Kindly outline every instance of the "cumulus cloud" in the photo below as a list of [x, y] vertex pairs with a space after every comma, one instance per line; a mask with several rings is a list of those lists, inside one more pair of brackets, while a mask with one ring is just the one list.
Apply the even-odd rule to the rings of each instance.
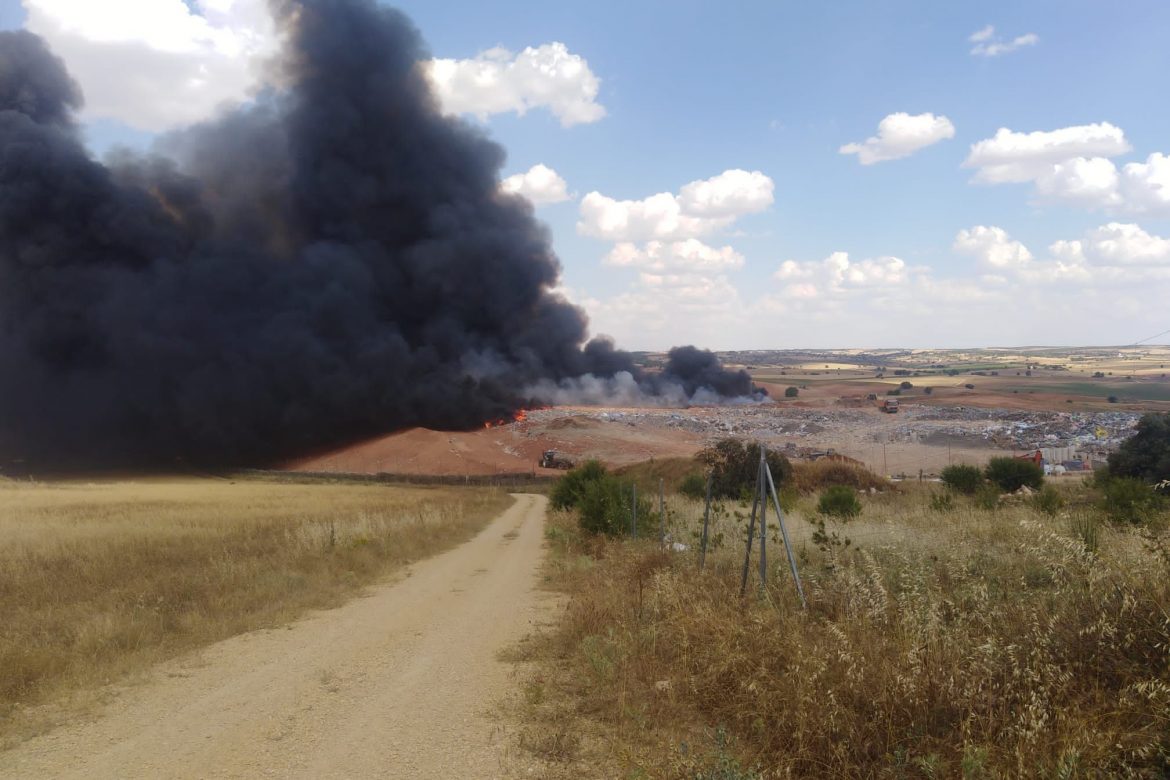
[[1145, 163], [1127, 163], [1121, 172], [1120, 191], [1120, 198], [1129, 212], [1164, 217], [1170, 216], [1170, 155], [1155, 153], [1148, 156]]
[[1003, 228], [992, 226], [976, 226], [969, 229], [959, 230], [952, 247], [955, 252], [974, 257], [983, 268], [995, 271], [1002, 270], [1017, 269], [1026, 265], [1033, 259], [1032, 253], [1020, 242], [1012, 239]]
[[974, 181], [986, 183], [1028, 182], [1050, 173], [1055, 165], [1079, 158], [1105, 158], [1127, 153], [1131, 148], [1121, 129], [1107, 122], [1074, 126], [1049, 131], [1023, 133], [1001, 127], [992, 138], [981, 140], [973, 145], [962, 167], [977, 169]]
[[732, 169], [706, 180], [694, 181], [681, 188], [678, 200], [682, 213], [708, 218], [735, 217], [764, 210], [774, 202], [774, 184], [771, 178], [758, 171], [749, 172], [741, 169]]
[[145, 131], [162, 131], [206, 119], [221, 105], [246, 99], [259, 82], [262, 62], [275, 51], [274, 29], [265, 0], [194, 0], [190, 7], [182, 0], [108, 0], [98, 3], [87, 0], [22, 0], [27, 14], [27, 29], [45, 38], [56, 54], [63, 58], [86, 95], [85, 118], [113, 118]]
[[603, 261], [607, 265], [622, 267], [636, 267], [654, 271], [664, 271], [668, 269], [686, 269], [694, 271], [719, 271], [743, 267], [745, 257], [730, 246], [712, 247], [696, 239], [671, 242], [651, 241], [640, 247], [632, 242], [623, 242], [616, 245]]
[[1121, 129], [1109, 123], [1100, 123], [1020, 134], [1002, 127], [993, 138], [982, 140], [972, 146], [963, 167], [977, 169], [972, 181], [991, 184], [1032, 182], [1040, 200], [1123, 214], [1170, 217], [1170, 154], [1152, 153], [1142, 162], [1131, 162], [1120, 167], [1110, 159], [1132, 150]]
[[1028, 33], [1006, 40], [996, 35], [994, 25], [987, 25], [969, 36], [969, 42], [975, 44], [970, 51], [973, 56], [994, 57], [1009, 53], [1024, 47], [1035, 45], [1039, 42], [1039, 36], [1034, 33]]
[[1170, 239], [1152, 235], [1136, 224], [1112, 222], [1088, 232], [1081, 245], [1085, 256], [1089, 261], [1104, 265], [1139, 266], [1162, 265], [1170, 265]]
[[730, 225], [739, 217], [764, 210], [774, 202], [774, 184], [770, 178], [758, 171], [749, 172], [736, 169], [727, 171], [709, 179], [691, 182], [683, 187], [679, 194], [659, 193], [640, 200], [617, 200], [593, 190], [582, 199], [577, 229], [581, 234], [602, 239], [623, 242], [659, 240], [668, 241], [700, 237]]
[[905, 284], [910, 279], [912, 271], [921, 273], [923, 269], [912, 269], [900, 258], [888, 256], [851, 261], [847, 252], [837, 251], [818, 262], [783, 261], [772, 277], [783, 284], [782, 296], [796, 298], [814, 298], [826, 294], [840, 294], [851, 290], [889, 288]]
[[[44, 37], [80, 83], [86, 99], [84, 117], [116, 119], [138, 129], [157, 133], [210, 118], [220, 106], [248, 99], [263, 84], [264, 62], [278, 50], [268, 0], [21, 0], [28, 16], [27, 29]], [[527, 48], [516, 54], [497, 47], [465, 60], [437, 58], [423, 65], [446, 112], [487, 115], [547, 108], [565, 126], [598, 121], [607, 111], [597, 101], [601, 83], [584, 58], [569, 51], [563, 43], [555, 42]]]
[[597, 101], [601, 83], [584, 58], [571, 52], [562, 42], [553, 42], [534, 47], [528, 47], [516, 54], [499, 47], [487, 50], [470, 59], [435, 59], [427, 65], [428, 74], [445, 110], [457, 114], [471, 114], [483, 119], [493, 114], [513, 112], [522, 115], [533, 108], [548, 108], [565, 127], [598, 121], [606, 115], [606, 109]]
[[566, 181], [553, 169], [542, 164], [536, 164], [526, 172], [512, 175], [502, 180], [500, 187], [502, 191], [524, 197], [536, 205], [552, 204], [569, 200]]
[[707, 179], [692, 181], [675, 193], [659, 193], [640, 200], [619, 200], [592, 191], [582, 199], [577, 230], [584, 235], [616, 242], [602, 260], [606, 266], [638, 270], [636, 281], [627, 292], [605, 301], [591, 301], [585, 306], [599, 332], [631, 334], [633, 343], [688, 339], [710, 344], [714, 333], [730, 332], [743, 310], [738, 291], [727, 274], [744, 266], [746, 258], [731, 246], [713, 246], [700, 239], [733, 224], [738, 218], [767, 209], [774, 202], [774, 182], [761, 172], [732, 169]]
[[921, 149], [943, 140], [953, 138], [956, 130], [948, 117], [926, 113], [915, 115], [899, 112], [887, 116], [879, 123], [877, 135], [859, 143], [851, 143], [840, 147], [839, 154], [856, 154], [861, 165], [869, 165], [879, 162], [904, 158]]
[[1112, 161], [1102, 157], [1087, 158], [1077, 157], [1070, 160], [1053, 164], [1035, 179], [1036, 191], [1043, 199], [1061, 201], [1090, 208], [1120, 205], [1119, 183], [1120, 178], [1116, 167]]

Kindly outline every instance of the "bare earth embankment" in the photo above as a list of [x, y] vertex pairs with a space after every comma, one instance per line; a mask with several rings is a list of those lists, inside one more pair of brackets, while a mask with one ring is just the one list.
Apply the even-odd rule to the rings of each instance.
[[316, 613], [285, 628], [244, 634], [157, 667], [148, 682], [126, 689], [92, 721], [61, 728], [0, 755], [0, 777], [133, 778], [176, 777], [355, 777], [468, 778], [500, 776], [506, 739], [493, 713], [510, 686], [509, 668], [497, 659], [498, 652], [530, 631], [539, 612], [535, 586], [542, 555], [544, 497], [525, 495], [474, 539], [439, 556], [413, 565], [406, 576], [334, 610]]

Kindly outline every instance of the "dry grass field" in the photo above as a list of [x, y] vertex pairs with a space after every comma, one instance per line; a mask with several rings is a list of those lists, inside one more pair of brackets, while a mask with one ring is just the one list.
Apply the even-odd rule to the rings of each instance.
[[505, 493], [484, 489], [408, 487], [342, 484], [293, 484], [240, 480], [161, 479], [130, 482], [74, 483], [0, 482], [0, 746], [46, 727], [59, 712], [84, 705], [85, 692], [140, 671], [155, 661], [247, 630], [283, 624], [309, 609], [332, 606], [396, 568], [467, 540], [512, 500]]
[[[968, 499], [936, 500], [937, 487], [916, 485], [865, 498], [862, 517], [845, 524], [827, 523], [824, 536], [814, 537], [812, 497], [799, 498], [788, 519], [810, 607], [801, 610], [776, 532], [769, 535], [770, 582], [762, 592], [754, 568], [748, 598], [739, 599], [744, 507], [727, 504], [718, 514], [706, 570], [699, 572], [695, 552], [665, 553], [654, 543], [582, 538], [570, 513], [555, 514], [548, 531], [556, 552], [550, 565], [549, 581], [568, 595], [564, 618], [521, 651], [537, 668], [526, 683], [521, 745], [546, 759], [551, 777], [579, 777], [587, 766], [610, 766], [612, 776], [719, 779], [811, 777], [1165, 777], [1170, 770], [1170, 555], [1165, 531], [1104, 526], [1079, 487], [1064, 486], [1067, 506], [1054, 516], [1024, 501], [984, 510]], [[690, 543], [702, 506], [671, 496], [675, 537]]]

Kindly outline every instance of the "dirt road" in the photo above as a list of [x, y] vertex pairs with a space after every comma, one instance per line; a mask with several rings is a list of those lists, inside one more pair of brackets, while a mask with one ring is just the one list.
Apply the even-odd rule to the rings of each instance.
[[317, 613], [286, 628], [245, 634], [154, 670], [150, 682], [130, 687], [92, 721], [61, 728], [0, 755], [0, 777], [10, 778], [488, 778], [501, 777], [505, 740], [493, 710], [510, 688], [509, 666], [497, 660], [497, 652], [529, 631], [538, 614], [536, 579], [542, 552], [544, 497], [519, 495], [515, 504], [471, 542], [411, 567], [409, 575], [335, 610]]

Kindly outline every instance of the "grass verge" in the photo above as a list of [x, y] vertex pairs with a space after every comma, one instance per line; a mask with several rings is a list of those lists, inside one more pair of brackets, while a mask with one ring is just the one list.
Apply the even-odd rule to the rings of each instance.
[[268, 483], [251, 481], [159, 480], [92, 484], [0, 481], [0, 724], [0, 747], [35, 733], [57, 717], [46, 704], [142, 670], [157, 661], [247, 630], [285, 623], [309, 609], [333, 606], [392, 570], [469, 539], [512, 500], [505, 493], [483, 489]]

